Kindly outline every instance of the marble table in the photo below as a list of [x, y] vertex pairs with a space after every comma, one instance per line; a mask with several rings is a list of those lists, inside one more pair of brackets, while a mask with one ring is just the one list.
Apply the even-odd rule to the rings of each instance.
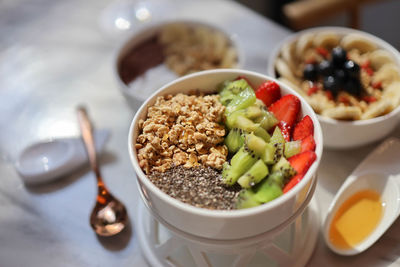
[[[114, 2], [103, 0], [82, 1], [40, 0], [2, 0], [0, 6], [0, 178], [0, 267], [38, 266], [148, 266], [140, 250], [135, 229], [135, 220], [140, 199], [127, 150], [128, 129], [135, 112], [129, 107], [120, 92], [113, 76], [113, 60], [115, 51], [128, 33], [114, 33], [105, 27], [101, 17], [105, 8]], [[93, 204], [96, 191], [94, 175], [86, 167], [58, 181], [39, 186], [25, 186], [13, 167], [19, 151], [32, 142], [53, 137], [75, 136], [79, 133], [75, 111], [77, 104], [86, 104], [97, 128], [109, 128], [112, 135], [101, 158], [103, 176], [111, 191], [127, 204], [132, 226], [122, 235], [115, 238], [107, 239], [97, 237], [88, 225], [88, 217]], [[179, 18], [191, 18], [208, 21], [238, 36], [246, 58], [244, 68], [265, 73], [269, 54], [272, 48], [291, 32], [233, 1], [185, 1], [171, 0], [175, 7], [168, 16]], [[325, 245], [320, 235], [316, 249], [307, 266], [400, 266], [400, 224], [398, 220], [383, 237], [368, 252], [352, 257], [343, 257], [333, 254]], [[323, 217], [334, 194], [351, 170], [378, 144], [372, 144], [361, 148], [347, 151], [336, 151], [326, 150], [319, 169], [316, 195]], [[400, 137], [400, 126], [390, 136]]]

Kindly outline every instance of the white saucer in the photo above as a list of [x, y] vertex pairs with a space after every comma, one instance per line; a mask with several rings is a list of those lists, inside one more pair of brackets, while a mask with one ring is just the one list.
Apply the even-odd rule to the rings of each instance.
[[[297, 214], [297, 219], [289, 224], [285, 224], [258, 236], [237, 240], [218, 240], [202, 238], [184, 233], [170, 225], [158, 222], [149, 212], [142, 202], [139, 206], [136, 225], [139, 242], [144, 255], [151, 266], [159, 267], [166, 266], [237, 266], [278, 266], [289, 266], [296, 267], [305, 266], [313, 252], [317, 241], [320, 221], [317, 201], [314, 196], [307, 207], [303, 207], [303, 214]], [[305, 201], [306, 206], [309, 201]]]

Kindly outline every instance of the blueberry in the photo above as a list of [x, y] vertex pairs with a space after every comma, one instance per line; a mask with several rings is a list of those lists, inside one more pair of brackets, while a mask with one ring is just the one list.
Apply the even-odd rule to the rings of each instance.
[[344, 85], [344, 90], [345, 90], [350, 94], [355, 96], [359, 96], [361, 92], [361, 88], [362, 88], [361, 84], [359, 80], [354, 78], [350, 78], [352, 79], [348, 79]]
[[347, 73], [342, 69], [335, 69], [334, 72], [334, 76], [338, 85], [338, 87], [343, 87], [343, 86], [345, 83], [348, 77]]
[[341, 68], [346, 60], [347, 58], [347, 53], [343, 48], [339, 47], [335, 47], [332, 51], [332, 61], [335, 66]]
[[328, 90], [335, 94], [338, 92], [339, 88], [336, 78], [333, 76], [325, 76], [323, 80], [323, 85], [325, 90]]
[[344, 69], [350, 77], [357, 78], [359, 77], [360, 69], [359, 65], [353, 61], [349, 60], [344, 63]]
[[333, 65], [331, 61], [325, 60], [321, 62], [318, 67], [319, 73], [323, 76], [328, 76], [333, 74]]
[[318, 75], [317, 69], [316, 65], [312, 64], [306, 64], [303, 73], [305, 79], [312, 81], [316, 80]]

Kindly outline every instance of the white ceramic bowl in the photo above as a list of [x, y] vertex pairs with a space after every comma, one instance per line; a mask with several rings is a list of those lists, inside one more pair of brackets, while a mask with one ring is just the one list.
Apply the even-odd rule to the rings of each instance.
[[190, 26], [197, 27], [201, 26], [223, 33], [230, 42], [237, 52], [237, 64], [232, 68], [239, 68], [243, 66], [244, 62], [244, 55], [238, 41], [235, 33], [229, 33], [217, 27], [217, 26], [200, 21], [182, 20], [173, 20], [171, 21], [163, 22], [151, 24], [151, 25], [142, 29], [126, 39], [123, 43], [116, 51], [114, 56], [113, 69], [115, 78], [121, 91], [131, 108], [137, 110], [144, 101], [159, 88], [169, 82], [179, 77], [178, 75], [164, 65], [155, 72], [153, 71], [150, 76], [148, 72], [145, 77], [141, 77], [140, 83], [137, 85], [130, 85], [125, 83], [121, 78], [119, 70], [120, 69], [120, 65], [125, 56], [136, 46], [142, 42], [154, 36], [160, 31], [162, 27], [172, 24], [181, 23]]
[[289, 218], [303, 203], [310, 191], [311, 186], [316, 178], [316, 173], [322, 154], [322, 134], [320, 126], [314, 111], [296, 92], [280, 82], [276, 81], [281, 87], [282, 95], [295, 94], [300, 98], [302, 105], [302, 115], [309, 115], [313, 120], [315, 129], [314, 136], [316, 143], [316, 149], [317, 159], [310, 168], [302, 181], [286, 194], [266, 204], [252, 208], [240, 210], [211, 210], [195, 207], [170, 197], [155, 186], [146, 176], [138, 164], [137, 154], [134, 144], [138, 134], [138, 122], [146, 116], [148, 107], [154, 104], [157, 97], [161, 95], [183, 93], [196, 89], [206, 92], [216, 89], [217, 85], [226, 80], [232, 80], [239, 76], [246, 76], [252, 84], [256, 86], [267, 80], [275, 80], [267, 76], [250, 71], [226, 69], [203, 71], [182, 77], [164, 86], [152, 95], [141, 107], [137, 112], [130, 127], [128, 142], [130, 158], [136, 174], [142, 199], [151, 212], [159, 216], [168, 223], [183, 231], [197, 236], [216, 239], [238, 239], [257, 235], [268, 231], [279, 225]]
[[[318, 119], [320, 122], [324, 137], [324, 146], [328, 148], [342, 149], [358, 147], [381, 139], [389, 134], [397, 125], [400, 120], [400, 107], [398, 107], [386, 115], [366, 120], [348, 121], [343, 121], [329, 118], [317, 114]], [[352, 29], [340, 27], [318, 27], [301, 31], [291, 35], [278, 44], [271, 54], [267, 69], [267, 74], [273, 77], [277, 76], [274, 68], [275, 62], [279, 55], [280, 51], [284, 44], [292, 42], [296, 40], [302, 35], [306, 33], [331, 32], [335, 32], [342, 36], [350, 33], [357, 33], [362, 35], [367, 39], [376, 44], [378, 48], [381, 48], [389, 52], [393, 57], [396, 64], [400, 66], [400, 53], [392, 46], [383, 40], [370, 34], [360, 31]]]

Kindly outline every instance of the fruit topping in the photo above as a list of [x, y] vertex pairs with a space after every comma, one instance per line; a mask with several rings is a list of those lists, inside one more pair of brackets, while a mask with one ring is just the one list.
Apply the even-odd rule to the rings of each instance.
[[334, 67], [333, 66], [332, 62], [327, 60], [323, 60], [318, 66], [319, 73], [323, 76], [328, 76], [333, 74]]
[[278, 126], [281, 131], [283, 138], [284, 136], [285, 141], [290, 141], [291, 137], [291, 134], [292, 128], [289, 124], [284, 121], [280, 121], [282, 122], [279, 122]]
[[311, 118], [310, 118], [307, 114], [301, 121], [297, 123], [293, 131], [293, 140], [300, 140], [310, 135], [313, 135], [314, 131], [314, 126]]
[[287, 122], [288, 126], [292, 126], [297, 119], [300, 109], [300, 100], [294, 95], [290, 94], [284, 96], [274, 103], [269, 107], [269, 111], [273, 113], [276, 118], [280, 121]]
[[339, 83], [337, 81], [336, 77], [332, 76], [327, 76], [323, 78], [323, 85], [324, 89], [329, 91], [333, 94], [336, 95], [338, 93], [339, 87]]
[[319, 91], [319, 88], [317, 84], [313, 83], [312, 83], [308, 91], [307, 90], [307, 95], [310, 96]]
[[347, 60], [344, 64], [344, 69], [350, 77], [355, 78], [359, 78], [360, 70], [360, 68], [358, 64], [351, 60]]
[[305, 174], [308, 169], [315, 160], [316, 156], [315, 152], [311, 151], [306, 151], [289, 158], [288, 160], [291, 166], [293, 167], [297, 174]]
[[[255, 98], [248, 90], [252, 90], [247, 80], [242, 78], [234, 80], [231, 85], [228, 81], [222, 85], [219, 93], [223, 102], [226, 106], [225, 117], [225, 124], [229, 131], [224, 142], [229, 151], [228, 160], [223, 166], [222, 175], [222, 182], [227, 186], [239, 185], [242, 189], [236, 202], [236, 208], [243, 208], [256, 206], [274, 199], [283, 193], [282, 189], [286, 182], [298, 173], [306, 173], [304, 169], [309, 167], [302, 158], [296, 160], [296, 156], [306, 152], [314, 153], [315, 143], [313, 136], [314, 128], [312, 120], [308, 115], [298, 122], [301, 105], [299, 98], [291, 94], [281, 97], [280, 86], [272, 81], [264, 82], [256, 89]], [[316, 64], [313, 69], [317, 73]], [[293, 164], [287, 159], [292, 159]]]
[[273, 103], [279, 99], [281, 97], [280, 88], [278, 84], [272, 81], [269, 81], [262, 83], [257, 89], [255, 93], [257, 98], [263, 101], [264, 104], [268, 107]]
[[306, 64], [304, 70], [303, 74], [305, 79], [312, 81], [316, 80], [318, 77], [318, 70], [316, 65], [314, 64]]
[[300, 182], [303, 178], [305, 174], [316, 158], [316, 156], [315, 152], [311, 151], [306, 151], [289, 158], [288, 160], [291, 166], [296, 170], [297, 174], [290, 179], [288, 183], [284, 186], [283, 190], [283, 194], [287, 192]]
[[301, 150], [300, 152], [310, 151], [314, 151], [316, 146], [316, 144], [313, 135], [309, 135], [301, 140]]
[[347, 58], [347, 54], [346, 50], [345, 50], [341, 47], [334, 47], [332, 51], [332, 61], [334, 66], [339, 68], [343, 65]]
[[329, 55], [329, 51], [323, 47], [317, 47], [316, 49], [317, 53], [324, 57], [325, 58], [327, 58]]

